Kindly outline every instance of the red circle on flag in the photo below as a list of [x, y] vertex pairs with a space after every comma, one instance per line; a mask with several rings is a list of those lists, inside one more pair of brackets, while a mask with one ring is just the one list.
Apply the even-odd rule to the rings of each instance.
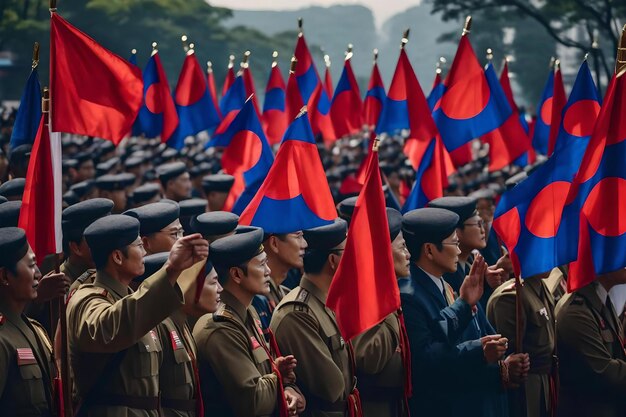
[[547, 125], [551, 124], [552, 115], [553, 101], [553, 97], [549, 97], [543, 104], [541, 108], [540, 114], [542, 122]]
[[197, 82], [190, 82], [180, 85], [177, 89], [175, 94], [176, 96], [176, 104], [183, 106], [189, 106], [196, 103], [203, 97], [206, 92], [206, 88], [202, 88], [202, 83], [197, 80], [193, 80]]
[[485, 109], [489, 101], [490, 95], [490, 90], [484, 74], [482, 72], [478, 75], [464, 80], [455, 84], [447, 90], [441, 102], [441, 109], [449, 118], [460, 120], [473, 118]]
[[262, 142], [258, 135], [251, 131], [247, 130], [243, 130], [235, 134], [232, 138], [229, 145], [224, 151], [222, 158], [222, 165], [225, 171], [231, 175], [242, 174], [256, 165], [260, 158], [262, 151]]
[[596, 118], [600, 111], [600, 106], [598, 102], [594, 100], [582, 100], [575, 103], [567, 109], [563, 119], [563, 125], [567, 133], [579, 137], [591, 136], [595, 125]]
[[620, 196], [626, 195], [626, 179], [615, 177], [608, 177], [599, 181], [592, 189], [583, 205], [582, 210], [594, 231], [603, 236], [610, 237], [616, 237], [626, 233], [626, 220], [621, 212], [623, 209], [623, 201], [620, 201]]
[[[525, 218], [525, 224], [528, 230], [533, 234], [542, 238], [550, 238], [555, 236], [558, 230], [560, 224], [562, 213], [570, 187], [570, 183], [566, 181], [556, 181], [543, 188], [535, 197], [529, 205]], [[554, 216], [548, 215], [554, 212]]]
[[149, 86], [146, 92], [145, 99], [145, 104], [149, 111], [155, 114], [159, 114], [163, 112], [163, 107], [160, 95], [160, 86], [158, 82]]

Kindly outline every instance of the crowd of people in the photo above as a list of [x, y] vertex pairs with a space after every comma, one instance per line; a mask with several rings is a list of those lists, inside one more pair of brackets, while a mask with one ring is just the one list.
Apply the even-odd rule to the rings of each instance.
[[571, 294], [566, 294], [567, 267], [559, 267], [516, 283], [510, 258], [491, 227], [498, 195], [522, 181], [533, 168], [510, 166], [501, 171], [489, 172], [486, 148], [475, 145], [473, 161], [457, 169], [443, 195], [423, 208], [399, 213], [414, 181], [414, 171], [402, 151], [403, 135], [385, 138], [378, 149], [387, 205], [388, 235], [377, 238], [389, 239], [403, 307], [352, 340], [343, 339], [334, 314], [325, 304], [328, 291], [344, 251], [356, 200], [356, 176], [367, 151], [368, 133], [339, 140], [330, 148], [318, 147], [339, 217], [330, 224], [307, 230], [275, 231], [240, 225], [238, 215], [222, 211], [235, 177], [221, 172], [221, 149], [205, 148], [202, 141], [188, 141], [181, 151], [168, 148], [157, 139], [129, 137], [116, 147], [107, 140], [63, 135], [63, 256], [37, 260], [23, 230], [17, 227], [31, 146], [8, 147], [14, 111], [4, 109], [0, 129], [0, 414], [10, 416], [50, 416], [59, 414], [56, 378], [62, 365], [61, 322], [53, 305], [61, 296], [67, 299], [66, 329], [73, 404], [75, 415], [104, 416], [363, 416], [367, 417], [402, 416], [626, 416], [626, 355], [623, 342], [623, 298], [612, 296], [614, 284], [626, 283], [626, 270], [618, 270]]

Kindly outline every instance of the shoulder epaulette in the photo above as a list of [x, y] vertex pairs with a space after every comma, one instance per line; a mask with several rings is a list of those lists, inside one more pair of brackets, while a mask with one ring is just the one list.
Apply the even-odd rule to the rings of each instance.
[[53, 351], [52, 343], [47, 332], [43, 326], [37, 321], [33, 319], [29, 318], [28, 319], [29, 321], [39, 336], [43, 343], [49, 351], [51, 354]]
[[286, 306], [290, 306], [296, 311], [303, 311], [308, 312], [310, 309], [308, 305], [308, 302], [310, 298], [310, 293], [305, 288], [297, 287], [285, 296], [277, 307], [277, 309], [281, 309]]
[[99, 296], [105, 298], [112, 303], [115, 303], [115, 301], [110, 295], [108, 291], [104, 288], [96, 286], [91, 283], [87, 284], [82, 284], [78, 289], [73, 295], [75, 296], [78, 292], [88, 292], [88, 295], [85, 296], [85, 298], [93, 296]]
[[222, 304], [218, 309], [213, 315], [214, 321], [218, 322], [228, 320], [235, 320], [235, 316], [234, 316], [233, 312], [228, 309], [226, 305]]
[[508, 284], [503, 288], [502, 292], [504, 293], [515, 292], [516, 290], [516, 286], [515, 282], [511, 282], [513, 283]]
[[295, 302], [305, 303], [307, 302], [310, 295], [310, 294], [306, 289], [302, 288], [300, 288], [299, 292], [295, 300]]
[[88, 269], [76, 279], [81, 284], [82, 284], [89, 278], [96, 273], [95, 269]]

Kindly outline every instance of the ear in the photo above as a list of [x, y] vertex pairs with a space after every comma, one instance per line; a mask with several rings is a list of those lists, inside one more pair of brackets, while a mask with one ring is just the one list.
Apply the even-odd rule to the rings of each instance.
[[119, 250], [117, 249], [113, 251], [110, 256], [114, 263], [119, 266], [122, 264], [124, 258], [122, 252]]
[[267, 243], [270, 248], [272, 252], [277, 253], [279, 252], [278, 243], [278, 237], [273, 235], [274, 236], [270, 236]]
[[241, 283], [245, 275], [244, 274], [242, 269], [238, 267], [231, 267], [229, 270], [229, 279], [236, 283], [237, 285], [241, 285]]
[[435, 246], [431, 243], [425, 243], [423, 246], [423, 254], [428, 258], [426, 259], [432, 260], [433, 258], [433, 253], [434, 249], [433, 246]]
[[149, 239], [145, 236], [140, 237], [140, 238], [144, 246], [144, 249], [148, 252], [150, 252], [150, 248]]
[[70, 252], [75, 254], [79, 256], [82, 256], [82, 252], [80, 248], [80, 244], [70, 240], [69, 245]]
[[340, 258], [337, 254], [333, 253], [331, 253], [330, 255], [329, 253], [328, 261], [329, 265], [333, 271], [336, 271], [338, 267], [340, 259]]

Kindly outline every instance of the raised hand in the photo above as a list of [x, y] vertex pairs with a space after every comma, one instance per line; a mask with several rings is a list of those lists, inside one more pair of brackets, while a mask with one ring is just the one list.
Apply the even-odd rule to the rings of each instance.
[[198, 233], [186, 236], [179, 239], [175, 242], [170, 252], [166, 265], [166, 269], [173, 285], [181, 272], [198, 262], [208, 257], [209, 246], [207, 241], [203, 239], [201, 234]]
[[484, 277], [487, 266], [485, 260], [481, 255], [477, 255], [473, 263], [469, 274], [465, 279], [460, 288], [460, 298], [467, 302], [471, 306], [475, 306], [482, 296], [484, 289]]
[[63, 273], [57, 273], [51, 272], [40, 278], [37, 288], [37, 297], [34, 302], [41, 303], [46, 302], [58, 297], [63, 297], [68, 291], [72, 280]]

